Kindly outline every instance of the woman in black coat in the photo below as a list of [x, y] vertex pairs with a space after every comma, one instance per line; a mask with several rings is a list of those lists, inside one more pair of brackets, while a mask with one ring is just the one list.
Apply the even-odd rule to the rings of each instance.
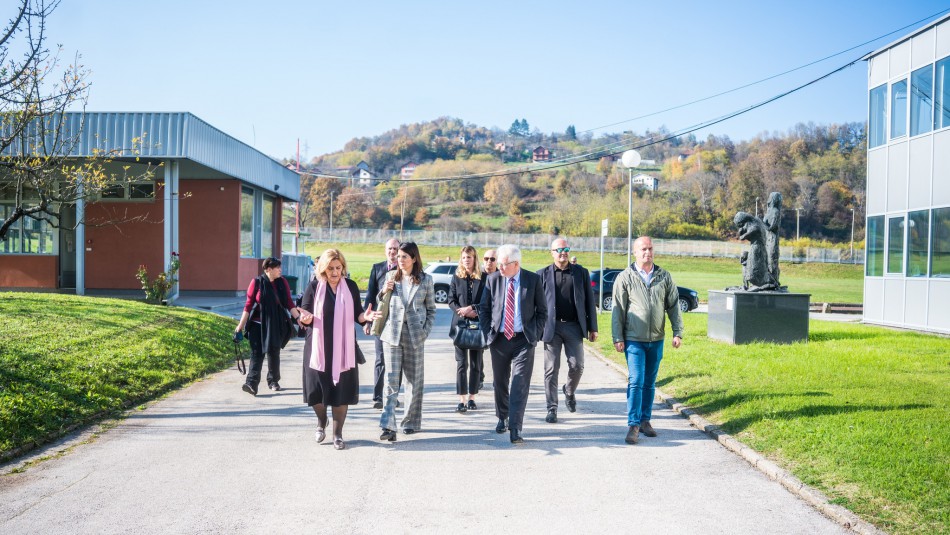
[[300, 324], [305, 327], [306, 341], [303, 356], [303, 401], [312, 407], [318, 419], [318, 428], [315, 435], [317, 442], [322, 442], [326, 436], [325, 429], [328, 423], [327, 406], [331, 406], [333, 419], [333, 444], [336, 449], [345, 449], [342, 430], [349, 405], [358, 403], [359, 385], [355, 333], [355, 323], [363, 324], [376, 318], [371, 305], [364, 311], [360, 301], [359, 290], [355, 282], [344, 277], [347, 262], [338, 249], [328, 249], [321, 256], [317, 264], [316, 275], [307, 288], [302, 300]]
[[[463, 318], [478, 320], [478, 307], [487, 274], [479, 270], [477, 252], [473, 246], [464, 246], [461, 251], [459, 265], [452, 279], [448, 304], [456, 316], [453, 321], [458, 321]], [[460, 396], [456, 411], [461, 412], [478, 409], [474, 399], [479, 390], [483, 350], [466, 350], [455, 346], [455, 353], [457, 364], [457, 372], [456, 393]]]

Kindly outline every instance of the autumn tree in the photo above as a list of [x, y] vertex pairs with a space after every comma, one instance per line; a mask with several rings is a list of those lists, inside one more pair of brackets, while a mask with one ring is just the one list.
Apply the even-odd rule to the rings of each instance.
[[343, 184], [339, 179], [330, 177], [318, 177], [313, 179], [306, 199], [308, 208], [307, 211], [309, 217], [306, 218], [306, 223], [312, 223], [322, 225], [328, 225], [330, 212], [331, 196], [339, 196], [343, 190]]
[[[66, 109], [84, 109], [88, 93], [88, 72], [79, 62], [79, 56], [65, 68], [61, 63], [62, 47], [51, 51], [47, 44], [47, 21], [59, 3], [54, 0], [19, 0], [8, 23], [0, 32], [0, 188], [1, 196], [13, 201], [0, 219], [0, 241], [22, 219], [44, 222], [54, 227], [61, 226], [63, 212], [79, 200], [96, 198], [104, 188], [152, 177], [151, 165], [138, 172], [131, 172], [131, 165], [109, 166], [116, 157], [134, 157], [145, 142], [144, 134], [128, 140], [107, 140], [112, 149], [96, 151], [90, 158], [68, 158], [79, 143], [84, 121], [76, 128]], [[119, 222], [120, 215], [108, 221], [86, 221], [89, 225]]]

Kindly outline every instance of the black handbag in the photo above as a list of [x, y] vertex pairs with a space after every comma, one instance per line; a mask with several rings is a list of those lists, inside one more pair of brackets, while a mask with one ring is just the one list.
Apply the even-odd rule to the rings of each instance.
[[366, 360], [364, 355], [358, 343], [355, 343], [355, 353], [356, 363], [360, 365], [366, 364]]
[[453, 325], [450, 333], [454, 341], [454, 345], [460, 349], [467, 350], [482, 350], [487, 346], [485, 334], [481, 330], [478, 319], [459, 318]]

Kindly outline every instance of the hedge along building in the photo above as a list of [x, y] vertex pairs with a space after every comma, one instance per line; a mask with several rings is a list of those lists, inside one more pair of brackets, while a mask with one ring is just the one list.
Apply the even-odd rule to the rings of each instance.
[[949, 14], [866, 56], [868, 63], [869, 119], [868, 125], [866, 267], [864, 291], [864, 321], [872, 323], [945, 333], [950, 333], [950, 18]]
[[[135, 156], [119, 157], [104, 165], [111, 171], [139, 175], [150, 167], [154, 170], [151, 179], [108, 187], [98, 196], [67, 207], [60, 229], [27, 217], [18, 221], [0, 244], [0, 288], [75, 289], [77, 294], [137, 291], [142, 287], [134, 277], [140, 265], [146, 265], [151, 279], [170, 265], [172, 252], [181, 254], [178, 291], [230, 294], [243, 291], [260, 270], [261, 258], [280, 256], [282, 203], [299, 199], [299, 176], [273, 159], [217, 129], [190, 113], [98, 113], [67, 113], [68, 130], [80, 133], [70, 155], [78, 160], [130, 146], [136, 137], [144, 140]], [[0, 189], [0, 217], [10, 213], [14, 204], [9, 190]], [[111, 220], [119, 223], [91, 226], [82, 221]]]

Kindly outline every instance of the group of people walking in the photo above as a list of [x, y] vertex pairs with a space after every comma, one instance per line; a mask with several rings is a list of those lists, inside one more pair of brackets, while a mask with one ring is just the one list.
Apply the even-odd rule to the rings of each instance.
[[[346, 277], [347, 263], [339, 249], [328, 249], [322, 254], [299, 307], [293, 306], [287, 283], [280, 275], [280, 260], [266, 259], [263, 276], [254, 280], [248, 288], [246, 305], [234, 337], [246, 331], [253, 352], [244, 390], [256, 396], [264, 355], [269, 356], [268, 385], [279, 391], [279, 346], [276, 324], [287, 312], [305, 332], [302, 398], [318, 417], [317, 442], [325, 441], [330, 406], [334, 448], [345, 449], [342, 431], [348, 406], [358, 403], [358, 365], [366, 362], [355, 340], [355, 324], [362, 324], [365, 334], [376, 334], [373, 395], [374, 407], [380, 410], [381, 441], [396, 441], [399, 429], [407, 435], [421, 430], [424, 386], [424, 346], [434, 324], [436, 311], [433, 278], [424, 272], [417, 244], [390, 239], [385, 244], [386, 260], [372, 266], [365, 302], [360, 303], [358, 285]], [[524, 418], [537, 343], [544, 343], [544, 384], [548, 423], [558, 422], [559, 392], [569, 412], [577, 411], [576, 393], [584, 370], [584, 339], [598, 340], [597, 314], [589, 271], [577, 263], [566, 240], [558, 237], [551, 245], [552, 263], [536, 273], [521, 269], [521, 250], [512, 244], [486, 251], [480, 268], [476, 248], [464, 246], [450, 287], [449, 304], [456, 322], [476, 322], [484, 336], [485, 349], [455, 347], [457, 412], [477, 410], [476, 397], [484, 383], [484, 349], [489, 351], [494, 379], [493, 387], [497, 434], [508, 431], [511, 443], [521, 445]], [[639, 237], [633, 245], [636, 261], [617, 277], [614, 289], [611, 332], [616, 350], [625, 353], [628, 370], [626, 443], [637, 444], [640, 435], [657, 436], [650, 419], [659, 362], [662, 358], [666, 315], [671, 319], [674, 348], [681, 346], [682, 328], [676, 287], [669, 273], [653, 263], [653, 245], [649, 237]], [[397, 423], [398, 396], [404, 378], [406, 385], [406, 409]], [[566, 382], [558, 388], [562, 351], [568, 367]]]

